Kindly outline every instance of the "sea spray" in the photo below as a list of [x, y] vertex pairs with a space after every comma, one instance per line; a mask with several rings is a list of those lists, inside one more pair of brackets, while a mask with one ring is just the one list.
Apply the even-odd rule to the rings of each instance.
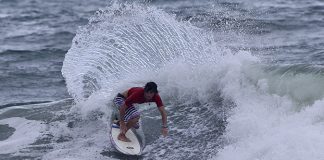
[[153, 7], [144, 6], [135, 4], [127, 5], [113, 5], [101, 11], [98, 11], [90, 20], [89, 24], [80, 28], [76, 36], [73, 40], [72, 46], [66, 55], [63, 65], [62, 73], [65, 78], [69, 93], [73, 96], [77, 103], [85, 100], [95, 92], [109, 90], [111, 90], [120, 79], [126, 78], [128, 73], [140, 72], [143, 70], [156, 70], [168, 62], [179, 57], [184, 57], [188, 61], [194, 63], [208, 59], [211, 61], [216, 60], [213, 56], [206, 58], [210, 52], [211, 44], [211, 37], [205, 32], [193, 26], [186, 22], [179, 22], [175, 20], [173, 16]]

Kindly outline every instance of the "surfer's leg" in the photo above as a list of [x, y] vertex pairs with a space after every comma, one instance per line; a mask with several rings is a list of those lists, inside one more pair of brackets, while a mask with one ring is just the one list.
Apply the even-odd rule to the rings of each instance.
[[127, 129], [128, 131], [128, 129], [133, 127], [133, 128], [137, 129], [139, 128], [139, 124], [140, 112], [133, 106], [132, 106], [128, 108], [125, 113], [125, 122], [128, 122], [126, 123]]
[[[140, 116], [138, 116], [134, 118], [128, 120], [126, 124], [127, 129], [126, 132], [131, 128], [134, 127], [134, 129], [136, 125], [139, 125], [137, 124], [140, 118]], [[121, 133], [118, 135], [118, 139], [125, 142], [132, 142], [124, 135], [126, 134]]]
[[118, 135], [118, 140], [126, 142], [131, 142], [131, 140], [127, 138], [125, 134], [121, 133]]
[[[119, 93], [114, 99], [113, 101], [115, 105], [116, 109], [116, 115], [118, 120], [120, 120], [119, 112], [119, 108], [121, 107], [125, 100], [125, 98], [121, 96], [120, 95]], [[126, 142], [132, 142], [125, 136], [126, 135], [120, 132], [118, 136], [118, 140]]]
[[119, 94], [114, 98], [113, 103], [115, 104], [114, 109], [115, 115], [118, 121], [119, 119], [120, 121], [120, 115], [119, 110], [121, 106], [122, 106], [125, 101], [125, 98], [120, 94]]
[[[133, 127], [137, 129], [138, 128], [139, 128], [138, 122], [140, 117], [140, 114], [137, 109], [133, 106], [131, 106], [126, 109], [124, 117], [124, 121], [126, 122], [126, 126], [127, 128], [126, 132], [131, 128]], [[114, 102], [118, 108], [118, 111], [120, 107], [121, 107], [125, 100], [123, 97], [117, 96], [116, 97], [114, 100]], [[126, 134], [121, 133], [118, 135], [118, 139], [122, 141], [129, 142], [131, 141], [124, 135]]]
[[121, 133], [118, 135], [118, 140], [126, 142], [131, 142], [131, 140], [126, 137], [125, 134]]
[[127, 131], [131, 128], [133, 128], [131, 127], [137, 128], [138, 124], [137, 124], [140, 118], [140, 116], [138, 116], [134, 118], [129, 120], [126, 125], [127, 127]]

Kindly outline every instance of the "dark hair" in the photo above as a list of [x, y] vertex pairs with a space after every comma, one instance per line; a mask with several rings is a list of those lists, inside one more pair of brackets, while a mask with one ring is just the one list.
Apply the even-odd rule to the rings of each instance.
[[144, 88], [144, 91], [147, 92], [149, 92], [158, 93], [157, 86], [158, 85], [154, 82], [150, 82], [146, 83], [146, 84]]

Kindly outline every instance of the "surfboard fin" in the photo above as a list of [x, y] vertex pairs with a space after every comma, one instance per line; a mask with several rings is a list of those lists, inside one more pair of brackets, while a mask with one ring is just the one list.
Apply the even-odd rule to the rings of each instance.
[[112, 125], [113, 128], [120, 128], [119, 125], [118, 125], [114, 123]]
[[114, 120], [112, 126], [114, 128], [119, 128], [119, 120]]

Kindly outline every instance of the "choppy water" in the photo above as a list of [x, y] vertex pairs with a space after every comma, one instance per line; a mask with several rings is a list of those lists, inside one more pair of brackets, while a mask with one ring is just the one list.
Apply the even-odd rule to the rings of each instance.
[[[0, 0], [0, 56], [0, 159], [210, 159], [225, 160], [276, 159], [280, 160], [293, 159], [324, 159], [324, 155], [321, 150], [324, 146], [323, 131], [324, 77], [323, 73], [324, 3], [318, 0], [312, 1], [277, 0], [273, 1], [236, 0], [198, 1], [191, 0], [175, 1], [123, 2], [91, 1], [62, 1], [48, 2], [33, 0], [18, 1]], [[158, 82], [160, 92], [168, 112], [170, 135], [165, 138], [160, 136], [160, 116], [154, 105], [139, 105], [142, 115], [140, 134], [144, 137], [146, 146], [141, 157], [129, 157], [119, 154], [112, 147], [108, 137], [111, 100], [116, 93], [133, 86], [142, 86], [148, 81]]]

